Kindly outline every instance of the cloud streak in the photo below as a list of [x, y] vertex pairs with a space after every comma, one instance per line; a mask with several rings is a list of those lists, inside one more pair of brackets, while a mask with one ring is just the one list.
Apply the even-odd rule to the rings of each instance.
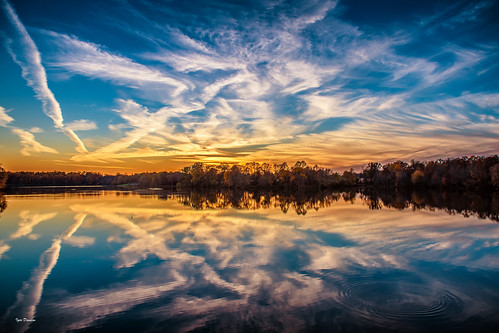
[[30, 156], [34, 153], [58, 153], [55, 149], [46, 146], [38, 142], [35, 138], [33, 134], [38, 132], [41, 130], [35, 127], [28, 131], [10, 125], [10, 123], [14, 121], [14, 119], [8, 115], [6, 110], [0, 106], [0, 127], [4, 127], [10, 129], [12, 133], [19, 137], [20, 142], [23, 147], [20, 152], [22, 156]]
[[[274, 327], [270, 318], [276, 314], [286, 314], [276, 327], [294, 329], [303, 325], [307, 312], [324, 302], [339, 302], [343, 282], [351, 278], [396, 271], [398, 280], [389, 283], [407, 283], [406, 277], [416, 278], [426, 289], [433, 280], [418, 264], [429, 261], [442, 264], [445, 268], [492, 269], [499, 267], [493, 248], [498, 245], [494, 235], [496, 224], [473, 217], [467, 218], [442, 211], [381, 209], [376, 211], [369, 210], [359, 199], [337, 201], [316, 211], [310, 209], [307, 215], [283, 214], [276, 201], [271, 201], [270, 207], [251, 210], [218, 209], [188, 210], [174, 196], [165, 201], [150, 201], [146, 206], [136, 193], [125, 198], [108, 192], [101, 197], [80, 198], [69, 204], [63, 214], [76, 214], [75, 222], [87, 214], [96, 222], [109, 224], [107, 241], [114, 250], [108, 257], [115, 259], [115, 269], [126, 274], [117, 274], [118, 281], [108, 281], [108, 285], [91, 287], [75, 294], [70, 291], [52, 294], [45, 300], [43, 312], [56, 319], [57, 327], [72, 329], [90, 328], [97, 324], [104, 326], [117, 315], [129, 315], [132, 311], [135, 318], [154, 318], [160, 322], [172, 318], [181, 319], [191, 329], [204, 326], [221, 315], [233, 315], [240, 320], [240, 313]], [[445, 290], [471, 292], [456, 280], [444, 278]], [[79, 226], [75, 223], [56, 239], [66, 241]], [[494, 306], [485, 304], [484, 311], [494, 314]], [[106, 238], [95, 241], [99, 249]], [[260, 300], [266, 302], [264, 306], [254, 304]], [[35, 211], [25, 216], [37, 216]]]
[[62, 112], [61, 108], [53, 93], [48, 86], [46, 73], [41, 61], [41, 56], [35, 44], [12, 7], [7, 0], [3, 0], [3, 8], [16, 33], [16, 39], [8, 39], [7, 46], [9, 51], [13, 59], [22, 68], [22, 75], [34, 92], [36, 96], [42, 103], [42, 107], [45, 114], [52, 119], [56, 128], [60, 129], [64, 133], [77, 145], [77, 150], [82, 153], [87, 151], [84, 144], [76, 134], [71, 129], [64, 127]]
[[7, 125], [11, 122], [15, 120], [7, 114], [7, 110], [0, 106], [0, 126], [3, 127], [7, 127]]
[[[51, 273], [57, 263], [61, 249], [61, 244], [63, 240], [68, 240], [76, 232], [83, 222], [86, 216], [85, 214], [75, 216], [75, 223], [73, 224], [58, 237], [54, 239], [49, 249], [42, 253], [39, 260], [39, 264], [32, 272], [29, 280], [23, 283], [23, 287], [17, 292], [16, 298], [16, 302], [8, 308], [2, 319], [4, 326], [15, 332], [24, 332], [29, 329], [32, 322], [30, 321], [18, 323], [14, 320], [15, 316], [20, 316], [29, 319], [35, 319], [36, 315], [36, 310], [42, 296], [45, 281]], [[38, 224], [44, 218], [51, 218], [43, 216], [38, 219]], [[38, 215], [34, 214], [35, 218]]]
[[26, 156], [30, 156], [34, 153], [50, 153], [57, 154], [58, 152], [54, 149], [37, 142], [33, 134], [27, 131], [17, 128], [12, 128], [12, 132], [18, 136], [20, 140], [20, 142], [23, 147], [21, 151], [20, 151], [22, 155]]
[[[71, 162], [102, 163], [147, 160], [152, 168], [158, 162], [175, 162], [208, 161], [243, 162], [253, 159], [276, 162], [306, 159], [313, 163], [344, 168], [360, 165], [374, 159], [401, 156], [426, 159], [456, 154], [499, 153], [488, 140], [497, 136], [497, 90], [491, 80], [498, 57], [498, 44], [490, 39], [480, 43], [453, 37], [445, 27], [458, 19], [478, 25], [482, 21], [484, 11], [491, 3], [451, 6], [439, 17], [425, 10], [426, 23], [417, 15], [406, 19], [425, 29], [416, 29], [412, 24], [395, 21], [389, 25], [380, 18], [375, 26], [367, 27], [348, 14], [350, 4], [327, 1], [237, 4], [233, 7], [210, 4], [189, 8], [161, 5], [125, 3], [127, 18], [120, 11], [111, 15], [103, 22], [113, 39], [75, 29], [70, 32], [37, 29], [49, 69], [72, 85], [92, 88], [95, 80], [115, 93], [106, 93], [108, 106], [89, 110], [87, 118], [64, 126], [71, 131], [96, 130], [84, 134], [94, 151], [71, 156]], [[463, 142], [471, 135], [476, 143], [451, 150], [451, 142]], [[390, 146], [390, 142], [402, 142], [403, 146]], [[435, 41], [428, 46], [428, 35]], [[81, 76], [92, 79], [81, 83]], [[345, 144], [356, 149], [345, 149]]]
[[80, 119], [82, 120], [77, 120], [67, 124], [66, 127], [74, 131], [84, 131], [93, 130], [97, 129], [97, 126], [95, 122], [87, 119]]
[[105, 51], [102, 47], [96, 44], [82, 41], [72, 36], [50, 32], [45, 32], [53, 38], [55, 43], [64, 52], [57, 54], [51, 65], [55, 67], [61, 68], [80, 75], [107, 80], [134, 88], [141, 87], [148, 89], [155, 86], [170, 90], [174, 97], [189, 88], [186, 84], [156, 69], [152, 69], [125, 57]]

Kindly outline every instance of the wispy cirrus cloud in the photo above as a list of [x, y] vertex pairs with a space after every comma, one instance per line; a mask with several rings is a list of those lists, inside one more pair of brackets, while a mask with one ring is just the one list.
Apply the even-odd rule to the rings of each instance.
[[483, 1], [457, 1], [449, 7], [434, 15], [421, 19], [419, 24], [424, 27], [430, 27], [430, 31], [439, 27], [447, 29], [452, 29], [460, 25], [469, 23], [478, 20], [481, 13], [494, 5], [494, 1], [487, 0]]
[[[46, 73], [41, 61], [41, 56], [35, 44], [9, 2], [5, 0], [3, 2], [3, 8], [15, 32], [13, 38], [8, 38], [6, 44], [9, 51], [13, 59], [21, 68], [23, 77], [36, 94], [36, 98], [41, 101], [44, 113], [52, 119], [56, 128], [60, 129], [64, 133], [77, 145], [77, 150], [83, 153], [87, 151], [84, 144], [80, 139], [71, 129], [64, 127], [62, 112], [61, 108], [53, 93], [48, 86]], [[29, 142], [28, 135], [23, 134], [25, 142]], [[41, 149], [41, 146], [31, 145], [32, 148]], [[48, 151], [45, 146], [45, 151]]]
[[[59, 258], [62, 241], [69, 240], [82, 224], [87, 214], [80, 214], [75, 217], [75, 222], [59, 236], [54, 239], [50, 247], [41, 254], [38, 265], [31, 273], [30, 279], [24, 282], [22, 288], [17, 293], [16, 298], [16, 302], [8, 308], [2, 319], [4, 325], [3, 326], [10, 330], [14, 330], [18, 332], [25, 332], [31, 325], [32, 321], [25, 321], [16, 327], [12, 327], [12, 322], [7, 322], [7, 318], [11, 319], [11, 313], [22, 313], [29, 319], [35, 318], [38, 305], [41, 299], [44, 287], [44, 283], [51, 273]], [[36, 216], [39, 214], [33, 214]]]
[[130, 100], [118, 100], [119, 108], [115, 110], [128, 124], [133, 129], [127, 132], [124, 138], [121, 139], [88, 154], [80, 155], [73, 157], [74, 160], [93, 160], [91, 159], [104, 160], [110, 158], [116, 158], [115, 154], [128, 148], [143, 138], [161, 128], [165, 127], [168, 114], [164, 109], [151, 114], [148, 109]]
[[0, 106], [0, 127], [9, 128], [13, 134], [15, 134], [20, 140], [20, 142], [23, 147], [20, 152], [22, 156], [30, 156], [34, 153], [58, 153], [55, 149], [45, 146], [37, 141], [36, 140], [33, 133], [37, 133], [41, 130], [37, 127], [33, 128], [29, 131], [24, 130], [9, 124], [15, 120], [7, 114], [7, 110]]
[[[140, 112], [132, 115], [123, 108], [123, 102], [118, 102], [122, 111], [116, 111], [133, 129], [127, 132], [123, 138], [86, 156], [75, 156], [75, 159], [109, 158], [112, 151], [114, 157], [121, 156], [164, 156], [187, 155], [196, 156], [207, 155], [219, 156], [225, 154], [218, 148], [230, 148], [279, 141], [300, 133], [306, 126], [294, 124], [292, 118], [284, 114], [277, 116], [273, 106], [275, 94], [282, 96], [298, 94], [304, 90], [317, 88], [339, 70], [334, 67], [316, 65], [294, 57], [276, 59], [270, 47], [285, 53], [298, 49], [301, 42], [290, 33], [322, 19], [334, 5], [310, 7], [307, 20], [303, 16], [295, 20], [281, 19], [284, 32], [267, 25], [261, 28], [256, 24], [251, 24], [254, 28], [271, 39], [270, 41], [258, 37], [257, 31], [251, 31], [250, 39], [255, 39], [255, 43], [251, 48], [247, 48], [245, 37], [235, 29], [225, 29], [219, 32], [228, 38], [221, 40], [218, 31], [212, 31], [212, 38], [219, 42], [215, 45], [204, 43], [182, 34], [179, 30], [175, 30], [174, 39], [185, 46], [183, 50], [174, 52], [160, 49], [158, 53], [143, 53], [144, 59], [163, 63], [174, 69], [173, 74], [188, 80], [195, 91], [182, 97], [181, 102], [174, 104], [174, 108], [159, 108], [154, 113]], [[152, 134], [166, 138], [169, 143], [167, 151], [158, 151], [159, 146], [147, 138]], [[148, 149], [129, 148], [133, 145], [140, 145], [141, 141], [149, 144]], [[145, 108], [130, 100], [127, 105], [134, 105], [137, 110]], [[214, 75], [189, 75], [196, 72]], [[190, 112], [197, 112], [203, 116], [192, 116]], [[56, 66], [65, 66], [55, 60]], [[67, 42], [69, 37], [62, 37]], [[72, 67], [73, 72], [80, 72]]]
[[54, 149], [50, 147], [45, 146], [37, 141], [36, 140], [33, 134], [27, 131], [17, 128], [12, 128], [12, 132], [18, 136], [20, 140], [20, 142], [23, 147], [20, 153], [25, 156], [29, 156], [33, 153], [52, 153], [57, 154], [58, 152]]
[[[268, 208], [261, 215], [261, 207], [251, 211], [210, 209], [178, 212], [176, 200], [146, 207], [132, 197], [108, 204], [103, 201], [71, 205], [69, 209], [78, 214], [87, 214], [114, 227], [106, 242], [117, 242], [121, 245], [114, 255], [116, 268], [123, 270], [132, 267], [142, 278], [140, 286], [134, 279], [113, 284], [107, 289], [90, 289], [78, 294], [62, 294], [49, 302], [50, 312], [58, 315], [65, 324], [72, 329], [88, 328], [119, 312], [127, 311], [132, 308], [142, 317], [140, 304], [150, 305], [143, 311], [160, 321], [186, 316], [191, 319], [184, 331], [205, 326], [214, 312], [227, 314], [244, 312], [259, 318], [274, 317], [274, 313], [287, 313], [284, 324], [275, 325], [276, 329], [294, 328], [304, 319], [295, 315], [305, 308], [336, 299], [341, 294], [342, 282], [360, 269], [370, 273], [393, 269], [423, 280], [428, 276], [417, 267], [417, 263], [428, 258], [446, 265], [476, 269], [498, 267], [499, 262], [491, 251], [480, 251], [498, 243], [490, 232], [496, 229], [492, 222], [471, 218], [475, 228], [471, 228], [470, 219], [458, 219], [443, 212], [416, 211], [410, 214], [385, 208], [374, 213], [363, 205], [358, 198], [351, 201], [340, 200], [317, 211], [310, 209], [308, 215], [283, 214], [278, 207]], [[248, 300], [263, 298], [269, 300], [269, 304], [255, 313]], [[150, 274], [150, 268], [139, 264], [151, 258], [156, 258], [161, 262], [154, 267], [157, 274]], [[195, 297], [189, 292], [198, 285], [211, 286]], [[494, 306], [485, 306], [480, 310], [494, 313]], [[288, 253], [294, 253], [300, 260], [286, 259]], [[469, 256], [469, 248], [477, 249], [476, 256]], [[460, 292], [459, 284], [446, 284]], [[153, 302], [168, 297], [169, 302]], [[174, 238], [179, 244], [171, 245]]]
[[147, 89], [151, 88], [151, 86], [158, 86], [165, 90], [170, 90], [171, 95], [175, 96], [188, 89], [188, 85], [178, 79], [171, 77], [166, 73], [154, 68], [152, 68], [136, 62], [131, 59], [124, 56], [106, 51], [102, 46], [93, 43], [82, 41], [75, 37], [50, 31], [44, 32], [53, 39], [54, 44], [63, 52], [57, 54], [50, 64], [54, 67], [64, 69], [73, 73], [99, 79], [105, 80], [135, 88], [141, 87]]
[[4, 108], [0, 106], [0, 126], [3, 127], [7, 127], [7, 125], [11, 122], [15, 120], [7, 114], [7, 110]]
[[70, 123], [66, 124], [66, 127], [74, 131], [85, 131], [97, 129], [97, 124], [93, 121], [86, 119], [80, 119], [82, 120], [77, 120]]
[[[414, 157], [430, 158], [439, 151], [444, 155], [469, 151], [483, 145], [479, 151], [495, 152], [487, 140], [496, 136], [497, 119], [493, 103], [498, 90], [491, 86], [490, 76], [498, 59], [498, 44], [490, 41], [477, 43], [442, 34], [445, 27], [458, 19], [479, 24], [491, 3], [474, 2], [469, 6], [461, 2], [440, 14], [424, 9], [426, 22], [417, 14], [407, 18], [412, 24], [398, 22], [370, 27], [360, 24], [356, 17], [348, 17], [348, 4], [331, 1], [254, 3], [226, 5], [211, 3], [196, 7], [146, 2], [136, 3], [123, 1], [126, 18], [120, 13], [113, 13], [103, 23], [114, 34], [134, 41], [129, 43], [106, 42], [106, 38], [90, 34], [37, 29], [40, 38], [48, 47], [44, 57], [52, 70], [70, 82], [80, 76], [101, 81], [115, 90], [116, 94], [107, 96], [116, 104], [104, 111], [108, 117], [110, 110], [114, 117], [105, 124], [100, 112], [95, 111], [95, 119], [85, 116], [89, 123], [71, 123], [66, 128], [93, 129], [92, 121], [99, 130], [98, 138], [88, 138], [98, 131], [86, 134], [89, 146], [95, 149], [90, 153], [73, 156], [72, 161], [116, 162], [133, 159], [159, 158], [164, 161], [216, 161], [241, 162], [251, 159], [263, 158], [275, 161], [300, 158], [298, 152], [318, 163], [339, 166], [342, 158], [344, 167], [379, 157], [412, 156], [405, 147], [389, 147], [389, 142], [403, 142], [414, 151]], [[478, 144], [457, 150], [442, 148], [454, 139], [460, 142], [468, 135], [474, 135]], [[350, 151], [350, 158], [343, 146], [357, 147]]]

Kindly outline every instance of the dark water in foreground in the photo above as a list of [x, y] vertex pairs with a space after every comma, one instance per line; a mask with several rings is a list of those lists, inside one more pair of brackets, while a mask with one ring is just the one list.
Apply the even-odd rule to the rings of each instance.
[[497, 195], [410, 193], [359, 194], [351, 193], [280, 194], [247, 192], [174, 194], [147, 191], [139, 192], [81, 191], [7, 195], [7, 209], [0, 214], [0, 332], [142, 332], [182, 332], [186, 331], [235, 332], [496, 332], [499, 322], [499, 227], [497, 217], [499, 202]]

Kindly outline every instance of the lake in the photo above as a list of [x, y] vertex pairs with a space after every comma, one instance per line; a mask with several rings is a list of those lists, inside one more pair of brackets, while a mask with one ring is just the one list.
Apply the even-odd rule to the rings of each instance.
[[0, 330], [7, 332], [142, 332], [175, 332], [198, 331], [224, 332], [494, 332], [499, 326], [499, 253], [498, 194], [481, 195], [465, 193], [322, 193], [300, 194], [241, 192], [173, 193], [153, 190], [131, 192], [82, 189], [45, 191], [40, 189], [22, 191], [4, 196], [7, 206], [0, 216]]

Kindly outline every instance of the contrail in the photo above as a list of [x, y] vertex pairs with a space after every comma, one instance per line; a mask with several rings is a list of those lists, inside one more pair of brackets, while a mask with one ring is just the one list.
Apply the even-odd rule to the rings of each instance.
[[71, 129], [64, 127], [62, 112], [61, 108], [53, 93], [48, 86], [46, 73], [41, 61], [41, 56], [34, 42], [29, 35], [27, 31], [12, 7], [7, 0], [3, 0], [3, 8], [6, 13], [9, 20], [18, 35], [17, 40], [7, 39], [7, 48], [13, 59], [21, 68], [23, 78], [27, 81], [27, 85], [31, 87], [35, 93], [37, 99], [41, 101], [44, 113], [53, 120], [55, 127], [59, 129], [77, 145], [77, 151], [82, 152], [88, 152], [80, 138]]
[[69, 239], [78, 229], [82, 224], [87, 214], [78, 214], [75, 218], [76, 222], [69, 227], [63, 234], [53, 240], [51, 247], [44, 252], [40, 257], [39, 264], [32, 272], [29, 280], [24, 282], [22, 288], [17, 292], [16, 301], [13, 305], [9, 307], [2, 319], [3, 325], [8, 331], [22, 333], [29, 329], [32, 321], [24, 321], [24, 318], [31, 320], [35, 318], [36, 314], [36, 310], [41, 298], [45, 281], [48, 277], [58, 261], [61, 249], [61, 243], [65, 240]]

